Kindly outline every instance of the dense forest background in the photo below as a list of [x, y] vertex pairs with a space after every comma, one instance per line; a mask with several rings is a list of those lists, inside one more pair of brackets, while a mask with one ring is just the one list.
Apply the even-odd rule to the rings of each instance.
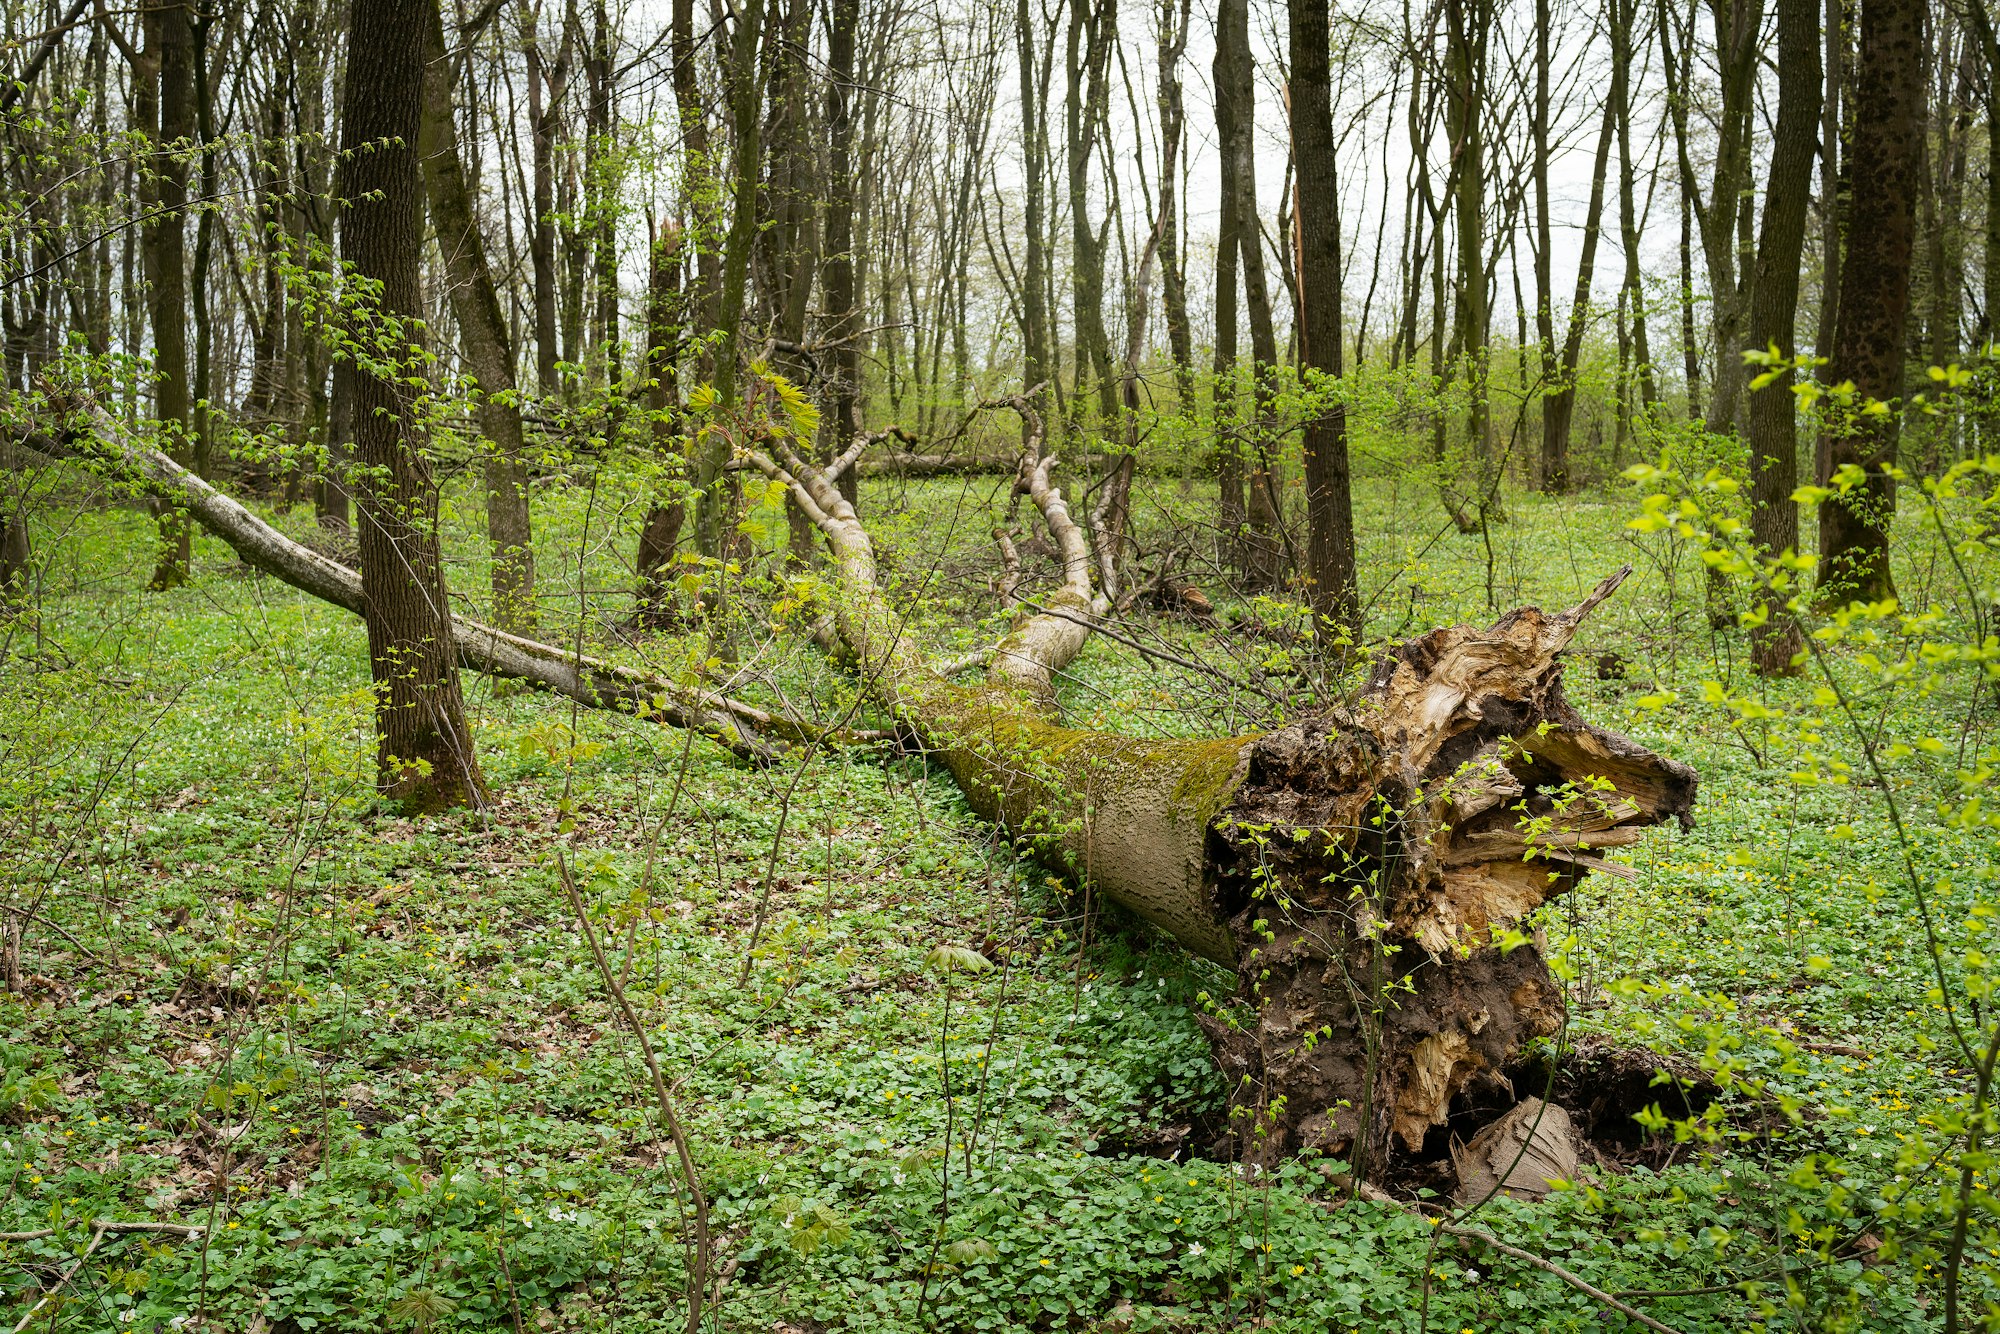
[[1999, 771], [2000, 37], [1980, 0], [1428, 0], [1422, 4], [722, 0], [620, 8], [598, 0], [61, 0], [0, 7], [0, 1305], [12, 1330], [436, 1330], [1945, 1330], [2000, 1328], [1992, 792]]

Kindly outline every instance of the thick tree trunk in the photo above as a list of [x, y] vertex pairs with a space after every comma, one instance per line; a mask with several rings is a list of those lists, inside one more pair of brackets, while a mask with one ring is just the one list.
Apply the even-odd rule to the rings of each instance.
[[[1748, 338], [1752, 351], [1774, 347], [1786, 357], [1794, 356], [1799, 283], [1822, 97], [1816, 0], [1778, 0], [1779, 96], [1774, 147], [1764, 206]], [[1757, 546], [1770, 556], [1798, 550], [1800, 534], [1798, 508], [1791, 498], [1797, 487], [1797, 408], [1792, 391], [1794, 376], [1787, 370], [1750, 396], [1749, 413], [1751, 529]], [[1751, 632], [1753, 668], [1762, 675], [1791, 675], [1799, 669], [1792, 661], [1802, 647], [1798, 626], [1783, 608], [1788, 596], [1775, 588], [1761, 598], [1763, 623]]]
[[1564, 699], [1559, 655], [1583, 618], [1624, 576], [1614, 575], [1574, 610], [1554, 616], [1524, 608], [1487, 627], [1435, 630], [1382, 659], [1357, 707], [1333, 710], [1270, 734], [1193, 741], [1134, 738], [1064, 727], [1054, 716], [1054, 678], [1080, 651], [1105, 600], [1091, 589], [1088, 546], [1049, 477], [1055, 461], [1024, 457], [1020, 483], [1041, 509], [1062, 559], [1065, 581], [1000, 645], [985, 684], [956, 686], [931, 667], [879, 588], [871, 539], [836, 489], [790, 453], [783, 462], [753, 456], [767, 474], [784, 481], [827, 538], [841, 592], [834, 623], [869, 692], [944, 761], [973, 806], [1195, 952], [1235, 967], [1258, 1016], [1250, 1027], [1208, 1023], [1217, 1050], [1256, 1106], [1241, 1152], [1262, 1162], [1304, 1147], [1353, 1156], [1363, 1172], [1382, 1171], [1392, 1143], [1414, 1152], [1444, 1119], [1452, 1099], [1478, 1081], [1497, 1081], [1526, 1040], [1555, 1033], [1564, 1003], [1535, 944], [1500, 945], [1501, 936], [1594, 869], [1627, 874], [1600, 856], [1667, 818], [1690, 819], [1697, 783], [1693, 770], [1584, 721]]
[[[1861, 397], [1890, 404], [1901, 395], [1913, 247], [1917, 175], [1922, 169], [1923, 35], [1925, 8], [1921, 0], [1862, 0], [1860, 58], [1856, 65], [1853, 139], [1849, 159], [1851, 203], [1829, 382], [1852, 381]], [[1879, 415], [1855, 413], [1830, 415], [1825, 427], [1831, 468], [1858, 467], [1865, 478], [1848, 492], [1820, 503], [1821, 559], [1818, 588], [1823, 600], [1879, 600], [1894, 594], [1889, 561], [1889, 529], [1896, 497], [1888, 469], [1895, 459], [1897, 413]]]
[[478, 390], [477, 421], [491, 451], [484, 462], [486, 506], [495, 623], [511, 631], [527, 630], [535, 624], [534, 565], [525, 445], [515, 375], [515, 354], [461, 158], [453, 104], [453, 78], [437, 0], [424, 0], [425, 87], [420, 151], [430, 214], [444, 260], [452, 310]]
[[437, 532], [437, 494], [424, 453], [411, 376], [421, 376], [421, 349], [415, 341], [423, 309], [420, 281], [422, 195], [417, 150], [423, 117], [424, 65], [422, 35], [431, 0], [352, 0], [340, 195], [350, 202], [342, 220], [342, 256], [360, 277], [380, 287], [355, 329], [372, 366], [354, 376], [355, 452], [362, 601], [376, 691], [378, 788], [389, 798], [417, 811], [486, 804], [486, 792], [470, 732], [465, 723]]

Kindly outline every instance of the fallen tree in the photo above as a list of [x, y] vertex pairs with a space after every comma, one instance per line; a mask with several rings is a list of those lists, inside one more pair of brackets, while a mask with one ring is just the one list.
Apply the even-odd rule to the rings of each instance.
[[[773, 743], [886, 740], [883, 733], [850, 731], [832, 734], [732, 698], [509, 633], [456, 614], [451, 619], [455, 648], [462, 667], [484, 674], [521, 681], [575, 699], [588, 707], [615, 710], [708, 736], [740, 758], [761, 763], [777, 758]], [[94, 403], [67, 404], [61, 428], [17, 442], [19, 448], [51, 458], [71, 457], [97, 461], [161, 500], [179, 508], [227, 544], [250, 566], [358, 616], [363, 609], [360, 573], [288, 537], [164, 453], [139, 440]]]
[[781, 481], [827, 539], [840, 587], [833, 622], [869, 692], [947, 765], [974, 808], [1068, 865], [1094, 888], [1204, 956], [1233, 966], [1256, 1017], [1247, 1027], [1203, 1017], [1219, 1057], [1244, 1094], [1240, 1150], [1261, 1160], [1309, 1147], [1354, 1156], [1358, 1169], [1380, 1171], [1393, 1141], [1414, 1152], [1473, 1081], [1498, 1079], [1524, 1043], [1558, 1031], [1565, 1008], [1538, 946], [1515, 930], [1532, 912], [1594, 870], [1627, 874], [1600, 856], [1668, 818], [1690, 823], [1698, 779], [1690, 768], [1582, 719], [1564, 698], [1559, 657], [1584, 619], [1630, 572], [1615, 573], [1574, 609], [1554, 615], [1526, 607], [1485, 628], [1449, 626], [1400, 645], [1376, 664], [1358, 701], [1264, 734], [1200, 740], [1145, 739], [1064, 727], [1056, 711], [1054, 679], [1080, 652], [1107, 599], [1093, 587], [1090, 547], [1054, 485], [1034, 421], [1016, 486], [1035, 500], [1060, 555], [1064, 578], [998, 647], [982, 685], [957, 685], [931, 666], [879, 589], [870, 536], [840, 492], [793, 451], [749, 456], [771, 478]]
[[[1238, 1091], [1240, 1151], [1262, 1161], [1305, 1148], [1350, 1155], [1363, 1176], [1384, 1171], [1393, 1145], [1416, 1152], [1459, 1094], [1502, 1075], [1525, 1042], [1557, 1032], [1565, 1007], [1538, 945], [1519, 930], [1532, 912], [1594, 871], [1629, 874], [1600, 856], [1668, 818], [1689, 823], [1698, 781], [1692, 769], [1582, 719], [1564, 698], [1560, 656], [1585, 617], [1618, 587], [1623, 570], [1565, 613], [1518, 609], [1488, 627], [1440, 628], [1385, 653], [1355, 701], [1266, 733], [1198, 740], [1137, 738], [1064, 726], [1056, 706], [1056, 678], [1081, 651], [1110, 601], [1093, 584], [1092, 550], [1063, 499], [1031, 418], [1031, 445], [1017, 469], [1017, 488], [1035, 502], [1059, 554], [1064, 581], [1035, 601], [992, 654], [984, 681], [966, 686], [949, 678], [964, 662], [932, 663], [880, 589], [871, 537], [832, 479], [778, 443], [744, 460], [784, 486], [826, 540], [838, 589], [829, 616], [845, 657], [872, 698], [947, 766], [972, 806], [1196, 953], [1233, 967], [1255, 1018], [1243, 1026], [1209, 1015], [1202, 1022]], [[537, 682], [595, 707], [647, 709], [663, 721], [700, 728], [741, 753], [759, 753], [756, 734], [799, 735], [797, 726], [708, 692], [683, 692], [635, 672], [455, 619], [458, 652], [468, 666]], [[89, 407], [72, 412], [56, 448], [92, 454], [179, 505], [259, 568], [351, 611], [360, 607], [356, 574], [297, 545]]]

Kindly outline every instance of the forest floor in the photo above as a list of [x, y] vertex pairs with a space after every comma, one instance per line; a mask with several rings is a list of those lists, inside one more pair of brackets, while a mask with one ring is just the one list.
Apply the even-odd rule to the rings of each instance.
[[[375, 806], [365, 643], [358, 621], [250, 572], [204, 537], [191, 587], [149, 595], [150, 522], [132, 510], [57, 508], [35, 533], [52, 560], [37, 617], [13, 628], [0, 678], [0, 873], [22, 934], [17, 995], [0, 995], [0, 1230], [55, 1232], [0, 1244], [0, 1313], [11, 1327], [67, 1273], [44, 1329], [669, 1331], [682, 1325], [683, 1217], [645, 1068], [571, 916], [554, 857], [563, 848], [685, 1116], [726, 1268], [718, 1330], [1602, 1330], [1623, 1319], [1543, 1270], [1445, 1241], [1409, 1210], [1347, 1198], [1334, 1166], [1302, 1160], [1260, 1178], [1203, 1155], [1222, 1130], [1223, 1091], [1193, 1011], [1227, 1001], [1231, 977], [1090, 908], [986, 828], [920, 759], [841, 751], [754, 771], [672, 730], [558, 701], [467, 681], [493, 812], [412, 822]], [[1802, 1132], [1712, 1148], [1666, 1140], [1605, 1159], [1542, 1204], [1489, 1203], [1477, 1223], [1686, 1331], [1788, 1326], [1784, 1295], [1867, 1291], [1867, 1329], [1932, 1328], [1936, 1301], [1921, 1281], [1865, 1284], [1866, 1235], [1836, 1265], [1788, 1273], [1786, 1228], [1827, 1224], [1792, 1165], [1811, 1149], [1887, 1175], [1904, 1128], [1961, 1090], [1894, 841], [1864, 790], [1800, 784], [1755, 728], [1702, 703], [1704, 680], [1744, 681], [1738, 635], [1708, 632], [1693, 558], [1624, 530], [1629, 493], [1521, 500], [1488, 540], [1451, 533], [1419, 483], [1368, 482], [1360, 499], [1371, 634], [1393, 636], [1526, 603], [1566, 604], [1623, 561], [1639, 573], [1583, 630], [1568, 676], [1576, 706], [1702, 772], [1696, 828], [1655, 830], [1625, 857], [1634, 878], [1593, 877], [1545, 923], [1570, 995], [1571, 1049], [1653, 1048], [1681, 1060], [1761, 1030], [1737, 1055], [1807, 1111]], [[1004, 619], [984, 580], [1002, 478], [908, 486], [873, 481], [863, 499], [902, 592], [963, 647]], [[1066, 684], [1069, 709], [1100, 726], [1185, 733], [1248, 726], [1264, 699], [1098, 636]], [[545, 634], [569, 643], [580, 606], [618, 616], [633, 522], [552, 490], [540, 502]], [[853, 690], [794, 637], [750, 638], [742, 693], [840, 714]], [[1292, 686], [1292, 649], [1270, 637], [1235, 641], [1141, 616], [1130, 636], [1221, 661], [1237, 679]], [[1924, 873], [1951, 878], [1938, 912], [1950, 924], [1995, 870], [1988, 842], [1926, 826], [1916, 842]], [[1142, 479], [1140, 532], [1157, 536], [1203, 508], [1168, 479]], [[672, 636], [623, 646], [595, 619], [587, 641], [688, 671], [704, 650]], [[198, 1224], [200, 1234], [110, 1233], [72, 1270], [100, 1218]], [[937, 946], [965, 946], [999, 962], [981, 973], [941, 970]], [[1913, 535], [1903, 587], [1917, 601], [1929, 568]], [[453, 511], [451, 547], [476, 550], [475, 513]], [[1598, 1133], [1639, 1140], [1622, 1103]], [[481, 588], [483, 568], [453, 567], [454, 587]], [[1750, 1276], [1766, 1288], [1703, 1292]]]

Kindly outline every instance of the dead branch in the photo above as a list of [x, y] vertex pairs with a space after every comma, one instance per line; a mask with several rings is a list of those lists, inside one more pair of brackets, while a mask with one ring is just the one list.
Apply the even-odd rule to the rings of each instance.
[[[473, 670], [540, 686], [595, 707], [701, 732], [743, 759], [764, 764], [776, 756], [763, 737], [794, 743], [825, 740], [876, 740], [874, 733], [825, 738], [818, 729], [711, 691], [687, 688], [667, 679], [514, 635], [470, 619], [453, 616], [454, 641], [461, 664]], [[74, 404], [59, 435], [34, 438], [26, 446], [50, 456], [78, 456], [100, 460], [167, 502], [183, 507], [206, 528], [230, 545], [248, 564], [304, 592], [358, 615], [362, 609], [361, 579], [355, 571], [292, 540], [158, 450], [136, 439], [93, 402]]]

